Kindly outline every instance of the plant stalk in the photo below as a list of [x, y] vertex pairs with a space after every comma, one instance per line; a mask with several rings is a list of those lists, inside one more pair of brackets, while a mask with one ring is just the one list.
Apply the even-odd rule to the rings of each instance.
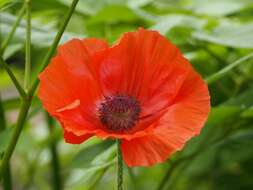
[[[12, 190], [12, 181], [11, 174], [10, 163], [8, 163], [6, 168], [6, 172], [4, 173], [3, 180], [3, 190]], [[1, 97], [1, 93], [0, 95], [0, 132], [1, 132], [5, 130], [7, 126], [6, 122], [5, 113], [2, 103]]]
[[[34, 94], [39, 82], [37, 78], [33, 85], [28, 92], [28, 94], [23, 97], [25, 97], [22, 101], [20, 112], [18, 118], [17, 124], [10, 142], [4, 155], [3, 160], [0, 167], [0, 181], [3, 176], [3, 175], [6, 170], [9, 161], [16, 146], [19, 137], [25, 122], [31, 103]], [[52, 45], [50, 49], [49, 50], [44, 62], [43, 61], [42, 69], [47, 65], [56, 48], [65, 29], [72, 15], [79, 0], [73, 0], [70, 8], [63, 22], [63, 24], [58, 32]], [[4, 62], [3, 59], [0, 59], [0, 63]]]
[[117, 190], [123, 190], [123, 164], [122, 155], [121, 148], [120, 144], [121, 144], [120, 140], [117, 140]]
[[25, 73], [24, 84], [24, 88], [27, 90], [29, 88], [29, 84], [31, 75], [31, 0], [27, 0], [25, 1], [26, 7], [26, 41], [25, 48], [26, 46], [25, 63]]
[[5, 69], [12, 81], [19, 93], [22, 98], [25, 98], [26, 97], [26, 93], [22, 87], [12, 71], [11, 70], [8, 65], [4, 60], [0, 52], [0, 65]]
[[[60, 167], [60, 163], [57, 149], [57, 145], [55, 141], [56, 140], [52, 140], [50, 144], [51, 159], [51, 163], [53, 176], [53, 182], [54, 190], [59, 190], [63, 189], [62, 186], [62, 182], [60, 172], [61, 171]], [[48, 127], [49, 135], [53, 133], [54, 127], [54, 121], [52, 117], [47, 113], [45, 113], [46, 115], [47, 123]]]
[[[65, 18], [60, 27], [60, 29], [55, 38], [52, 45], [49, 50], [42, 63], [39, 70], [40, 72], [48, 65], [51, 58], [55, 52], [56, 49], [58, 44], [59, 44], [61, 37], [62, 36], [65, 29], [72, 15], [79, 0], [73, 0], [72, 4]], [[31, 88], [30, 88], [28, 93], [31, 95], [32, 94], [34, 94], [39, 83], [39, 79], [37, 77], [34, 82], [32, 84]]]

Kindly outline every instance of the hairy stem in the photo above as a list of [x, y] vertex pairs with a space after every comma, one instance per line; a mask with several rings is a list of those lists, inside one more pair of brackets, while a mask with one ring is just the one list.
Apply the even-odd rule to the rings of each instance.
[[123, 164], [122, 155], [121, 151], [120, 140], [117, 140], [117, 190], [123, 190]]
[[5, 173], [8, 166], [9, 161], [14, 150], [16, 146], [17, 142], [18, 139], [23, 128], [26, 118], [31, 102], [30, 100], [22, 100], [22, 102], [20, 112], [18, 118], [18, 119], [15, 130], [14, 131], [9, 144], [6, 151], [5, 151], [3, 159], [1, 164], [0, 171], [0, 179]]

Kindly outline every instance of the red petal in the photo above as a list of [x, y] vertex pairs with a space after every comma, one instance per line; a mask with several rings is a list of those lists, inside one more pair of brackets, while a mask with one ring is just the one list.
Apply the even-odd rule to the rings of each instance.
[[183, 82], [190, 68], [189, 63], [183, 57], [179, 50], [166, 39], [157, 32], [140, 29], [136, 32], [131, 32], [124, 34], [119, 43], [119, 44], [103, 52], [96, 54], [94, 62], [96, 63], [99, 80], [104, 94], [109, 95], [114, 95], [116, 92], [133, 96], [140, 100], [143, 108], [141, 117], [154, 114], [167, 106], [172, 102]]
[[129, 141], [125, 140], [122, 141], [122, 145], [121, 146], [122, 150], [123, 158], [125, 162], [129, 167], [138, 166], [150, 166], [154, 164], [160, 163], [166, 160], [169, 155], [174, 152], [174, 150], [170, 145], [169, 141], [168, 143], [168, 138], [165, 134], [162, 133], [158, 134], [150, 134], [150, 135], [134, 139]]
[[103, 41], [92, 39], [86, 39], [82, 41], [80, 40], [74, 39], [59, 47], [57, 55], [40, 75], [40, 86], [38, 95], [47, 111], [52, 115], [57, 117], [61, 122], [65, 123], [65, 120], [71, 120], [75, 121], [75, 127], [72, 131], [77, 130], [77, 135], [81, 135], [79, 130], [90, 128], [90, 126], [94, 126], [93, 120], [97, 120], [96, 111], [96, 102], [101, 96], [101, 91], [94, 77], [90, 62], [91, 62], [90, 57], [95, 53], [107, 47], [107, 44]]
[[176, 98], [176, 102], [168, 108], [168, 111], [162, 116], [153, 132], [146, 136], [129, 140], [122, 140], [122, 146], [123, 158], [128, 166], [149, 166], [154, 164], [163, 162], [165, 160], [174, 152], [181, 149], [189, 139], [198, 134], [203, 126], [208, 116], [210, 109], [210, 99], [207, 86], [197, 73], [192, 70], [187, 77], [187, 78], [180, 89]]
[[75, 144], [79, 144], [85, 141], [93, 135], [87, 134], [79, 136], [78, 136], [71, 132], [69, 132], [65, 130], [64, 133], [64, 138], [67, 143]]

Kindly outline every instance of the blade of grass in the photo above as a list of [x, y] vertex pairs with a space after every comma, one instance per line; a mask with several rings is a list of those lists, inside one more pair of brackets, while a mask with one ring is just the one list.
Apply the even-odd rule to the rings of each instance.
[[[25, 99], [22, 100], [21, 108], [19, 114], [17, 124], [12, 137], [5, 153], [3, 159], [2, 163], [0, 167], [0, 179], [1, 181], [3, 175], [5, 172], [9, 161], [15, 148], [21, 132], [26, 120], [27, 115], [30, 107], [33, 96], [37, 86], [38, 82], [35, 81], [34, 86], [33, 84], [34, 87], [30, 89]], [[68, 23], [72, 15], [79, 0], [73, 0], [70, 8], [68, 12], [67, 13], [62, 25], [59, 30], [51, 47], [49, 50], [44, 62], [43, 63], [42, 68], [44, 68], [47, 64], [46, 60], [48, 60], [49, 61], [55, 50], [59, 42], [62, 35], [65, 30]]]
[[10, 32], [2, 44], [1, 49], [3, 55], [4, 53], [4, 52], [9, 44], [14, 35], [17, 28], [20, 23], [21, 20], [25, 12], [26, 7], [25, 4], [26, 3], [24, 3], [20, 10], [18, 14], [17, 19], [14, 24]]
[[239, 59], [232, 63], [215, 73], [205, 79], [205, 81], [208, 83], [206, 84], [210, 84], [218, 80], [223, 77], [230, 71], [234, 68], [247, 60], [251, 58], [253, 58], [253, 53], [251, 53]]
[[19, 93], [22, 98], [25, 98], [26, 97], [26, 93], [15, 76], [14, 74], [9, 67], [7, 63], [6, 63], [1, 55], [1, 51], [0, 54], [0, 66], [1, 66], [5, 69], [12, 81]]

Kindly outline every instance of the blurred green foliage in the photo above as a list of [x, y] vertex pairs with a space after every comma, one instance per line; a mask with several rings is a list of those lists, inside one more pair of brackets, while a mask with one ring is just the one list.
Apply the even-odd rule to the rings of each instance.
[[[73, 38], [90, 36], [107, 39], [111, 43], [115, 42], [123, 32], [134, 30], [141, 27], [157, 30], [177, 45], [202, 76], [206, 77], [218, 71], [234, 61], [253, 51], [253, 0], [115, 0], [80, 0], [75, 13], [70, 22], [61, 42]], [[169, 179], [166, 179], [164, 189], [183, 190], [253, 190], [253, 84], [253, 60], [249, 60], [236, 68], [223, 78], [209, 86], [212, 99], [212, 109], [209, 119], [200, 136], [192, 139], [182, 151], [177, 153], [171, 158], [172, 162], [181, 157], [186, 157], [197, 151], [192, 158], [186, 159], [175, 167]], [[35, 98], [30, 115], [12, 160], [13, 185], [15, 189], [30, 189], [47, 190], [52, 189], [53, 178], [51, 168], [50, 144], [57, 143], [61, 168], [60, 172], [65, 189], [69, 190], [108, 189], [114, 189], [115, 183], [115, 147], [111, 142], [98, 140], [94, 138], [81, 145], [70, 145], [63, 142], [60, 128], [58, 125], [49, 133], [41, 105]], [[52, 41], [62, 21], [62, 17], [72, 1], [66, 0], [32, 0], [32, 62], [34, 78], [45, 53]], [[156, 189], [165, 174], [170, 167], [170, 162], [147, 168], [125, 169], [125, 189], [151, 189]], [[8, 128], [0, 134], [0, 158], [5, 149], [15, 122], [19, 105], [18, 95], [6, 73], [0, 69], [0, 89], [7, 118]], [[19, 79], [23, 78], [24, 70], [24, 56], [25, 22], [23, 18], [4, 56]], [[15, 21], [22, 4], [22, 0], [0, 0], [0, 42], [5, 39]]]

